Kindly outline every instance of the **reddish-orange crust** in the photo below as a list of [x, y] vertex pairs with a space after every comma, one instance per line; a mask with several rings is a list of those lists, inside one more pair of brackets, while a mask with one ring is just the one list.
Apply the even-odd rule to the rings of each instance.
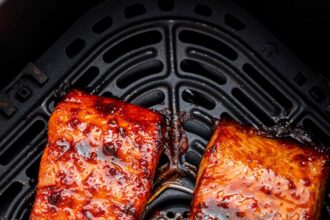
[[271, 220], [279, 219], [292, 220], [314, 220], [319, 218], [326, 182], [328, 170], [327, 157], [310, 148], [302, 147], [297, 143], [269, 138], [260, 135], [256, 130], [242, 126], [235, 122], [229, 121], [222, 121], [218, 126], [210, 142], [207, 147], [199, 169], [196, 188], [194, 194], [190, 219], [239, 219], [260, 220], [264, 219]]
[[147, 109], [122, 102], [117, 100], [89, 95], [79, 91], [75, 90], [67, 95], [62, 102], [58, 104], [49, 121], [48, 130], [48, 143], [40, 163], [39, 178], [36, 197], [30, 218], [31, 220], [42, 219], [138, 219], [143, 211], [151, 192], [154, 175], [160, 155], [164, 138], [165, 126], [163, 117], [159, 114]]

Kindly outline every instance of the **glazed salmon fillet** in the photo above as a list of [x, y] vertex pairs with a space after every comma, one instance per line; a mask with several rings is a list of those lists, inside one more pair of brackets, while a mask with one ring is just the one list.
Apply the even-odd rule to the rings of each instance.
[[30, 220], [46, 219], [139, 219], [145, 207], [152, 190], [152, 184], [156, 169], [165, 139], [166, 124], [162, 115], [147, 109], [129, 104], [118, 100], [90, 95], [74, 89], [59, 103], [50, 118], [48, 126], [48, 142], [40, 163], [39, 177], [36, 196], [31, 215]]
[[275, 139], [267, 137], [254, 129], [243, 126], [234, 121], [222, 120], [217, 127], [207, 147], [199, 168], [196, 186], [193, 199], [190, 219], [220, 219], [279, 220], [315, 220], [320, 218], [320, 211], [326, 186], [328, 170], [328, 157], [309, 147], [304, 147], [293, 141]]

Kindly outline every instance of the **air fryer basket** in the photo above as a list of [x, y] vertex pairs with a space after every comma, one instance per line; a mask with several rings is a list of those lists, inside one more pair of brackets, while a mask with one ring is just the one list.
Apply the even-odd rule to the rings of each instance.
[[[91, 10], [79, 20], [50, 48], [35, 62], [26, 66], [18, 77], [0, 93], [0, 219], [27, 219], [33, 202], [40, 158], [46, 142], [47, 122], [57, 100], [59, 92], [65, 87], [80, 88], [98, 95], [119, 98], [132, 103], [157, 110], [168, 109], [174, 116], [184, 111], [190, 114], [191, 118], [183, 123], [189, 142], [189, 148], [179, 159], [181, 165], [197, 168], [203, 154], [203, 150], [212, 134], [213, 118], [232, 117], [240, 122], [250, 124], [258, 128], [265, 126], [272, 126], [284, 120], [295, 126], [301, 125], [305, 127], [324, 144], [329, 144], [330, 116], [330, 87], [325, 80], [314, 74], [255, 20], [235, 5], [223, 0], [174, 1], [170, 0], [126, 0], [119, 3], [113, 0], [104, 2]], [[191, 199], [190, 191], [194, 189], [195, 177], [190, 171], [181, 177], [181, 184], [186, 190], [175, 187], [170, 187], [163, 191], [147, 208], [145, 219], [156, 218], [178, 219], [187, 217]], [[322, 219], [330, 219], [330, 197], [328, 193], [322, 211]]]

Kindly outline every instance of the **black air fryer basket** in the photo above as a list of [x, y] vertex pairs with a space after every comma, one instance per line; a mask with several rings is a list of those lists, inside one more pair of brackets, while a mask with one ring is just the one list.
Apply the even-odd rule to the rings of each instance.
[[[188, 1], [155, 0], [134, 0], [116, 1], [112, 0], [103, 2], [83, 16], [38, 59], [24, 68], [16, 79], [0, 92], [0, 219], [28, 219], [34, 197], [40, 159], [47, 140], [47, 121], [58, 99], [60, 93], [68, 88], [79, 88], [97, 95], [119, 98], [132, 103], [157, 110], [168, 109], [175, 115], [185, 111], [192, 117], [183, 124], [189, 143], [189, 150], [180, 156], [179, 160], [182, 165], [198, 168], [205, 147], [212, 134], [213, 118], [230, 117], [242, 123], [250, 124], [258, 128], [266, 126], [270, 127], [284, 121], [293, 126], [303, 126], [325, 145], [329, 144], [330, 118], [330, 87], [326, 80], [314, 74], [286, 48], [257, 22], [238, 7], [227, 1], [207, 0]], [[182, 189], [178, 187], [170, 187], [163, 191], [147, 208], [144, 219], [158, 218], [169, 219], [187, 218], [191, 200], [190, 191], [194, 189], [195, 179], [193, 173], [187, 172], [181, 178]], [[322, 219], [330, 219], [330, 197], [327, 193], [322, 211]]]

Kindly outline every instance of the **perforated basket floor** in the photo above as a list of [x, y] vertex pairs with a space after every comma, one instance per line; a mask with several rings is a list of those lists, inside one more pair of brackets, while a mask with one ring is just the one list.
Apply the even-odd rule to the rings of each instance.
[[[184, 0], [178, 1], [165, 0], [155, 1], [112, 1], [105, 2], [91, 10], [78, 21], [50, 48], [37, 60], [27, 66], [21, 73], [0, 95], [0, 219], [28, 219], [34, 195], [40, 158], [46, 142], [47, 121], [54, 107], [56, 91], [69, 83], [76, 87], [104, 96], [117, 97], [135, 104], [158, 110], [168, 109], [174, 112], [189, 112], [193, 117], [183, 125], [189, 140], [189, 150], [180, 157], [180, 162], [198, 166], [205, 146], [211, 135], [212, 119], [227, 116], [256, 127], [273, 125], [286, 118], [292, 125], [303, 125], [325, 144], [329, 144], [330, 118], [330, 87], [328, 82], [313, 73], [305, 66], [256, 21], [239, 8], [226, 1], [199, 0], [193, 1]], [[189, 211], [191, 196], [188, 192], [177, 189], [167, 189], [152, 203], [148, 206], [145, 219], [164, 217], [170, 219], [186, 218]], [[322, 219], [330, 219], [330, 198], [327, 194], [322, 212]], [[187, 173], [182, 179], [183, 185], [192, 190], [195, 183], [194, 176]]]

